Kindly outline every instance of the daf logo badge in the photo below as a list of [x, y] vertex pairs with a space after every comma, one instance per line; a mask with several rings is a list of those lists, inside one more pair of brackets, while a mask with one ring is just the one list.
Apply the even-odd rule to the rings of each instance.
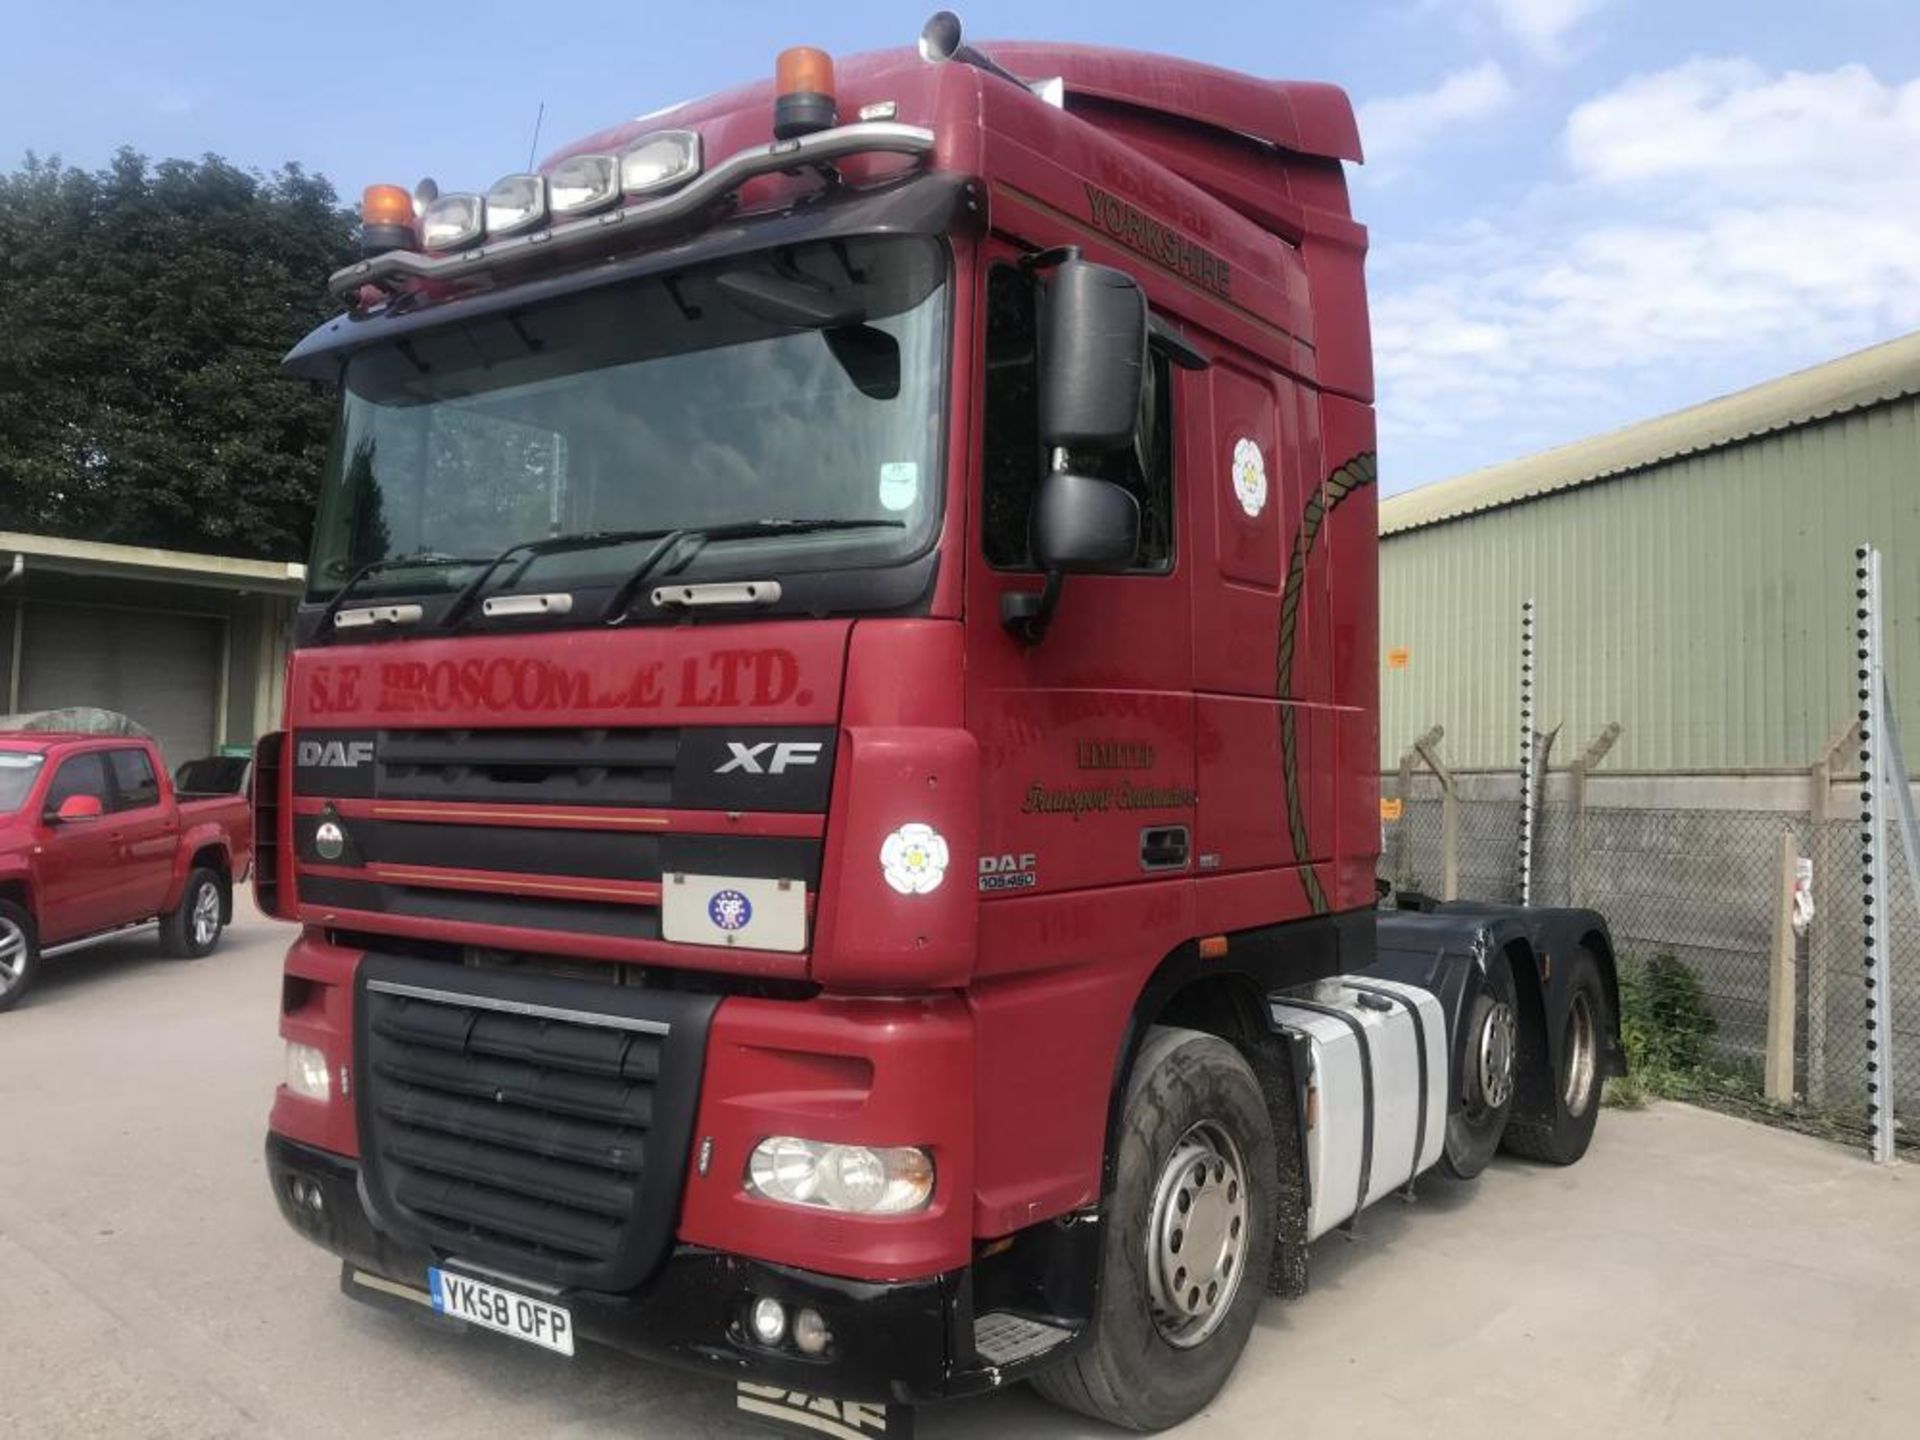
[[314, 846], [317, 853], [324, 859], [331, 861], [340, 859], [346, 851], [346, 836], [343, 828], [336, 820], [326, 819], [318, 825], [314, 833]]
[[299, 768], [325, 768], [352, 769], [374, 761], [374, 746], [371, 740], [338, 741], [301, 740], [296, 751], [296, 763]]

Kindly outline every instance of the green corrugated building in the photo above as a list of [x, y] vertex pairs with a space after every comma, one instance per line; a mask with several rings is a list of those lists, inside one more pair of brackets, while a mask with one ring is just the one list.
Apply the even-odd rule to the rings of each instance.
[[1409, 742], [1436, 722], [1445, 727], [1445, 753], [1456, 769], [1513, 768], [1518, 764], [1520, 610], [1528, 596], [1537, 609], [1537, 719], [1542, 729], [1563, 725], [1554, 761], [1569, 759], [1610, 720], [1624, 725], [1608, 771], [1723, 773], [1805, 769], [1855, 712], [1854, 548], [1865, 539], [1882, 549], [1887, 656], [1911, 760], [1920, 764], [1920, 332], [1669, 416], [1393, 497], [1381, 505], [1382, 769], [1393, 768]]

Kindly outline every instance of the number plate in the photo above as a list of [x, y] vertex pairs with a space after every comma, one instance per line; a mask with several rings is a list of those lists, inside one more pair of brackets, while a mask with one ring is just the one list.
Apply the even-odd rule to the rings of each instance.
[[574, 1353], [574, 1333], [570, 1313], [560, 1306], [519, 1294], [483, 1280], [430, 1267], [428, 1274], [433, 1308], [439, 1312], [571, 1357]]
[[662, 935], [667, 941], [798, 953], [806, 947], [806, 888], [802, 881], [670, 873], [663, 878]]

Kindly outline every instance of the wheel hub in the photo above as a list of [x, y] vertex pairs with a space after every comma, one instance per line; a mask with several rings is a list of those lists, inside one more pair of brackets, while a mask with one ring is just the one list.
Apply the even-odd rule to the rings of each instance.
[[0, 993], [10, 989], [19, 979], [25, 968], [27, 957], [27, 945], [25, 933], [10, 920], [0, 917]]
[[1508, 1102], [1512, 1095], [1515, 1040], [1515, 1021], [1512, 1007], [1503, 1002], [1495, 1002], [1485, 1011], [1475, 1049], [1475, 1070], [1480, 1095], [1488, 1108], [1497, 1110]]
[[207, 945], [217, 936], [219, 923], [220, 897], [216, 887], [209, 884], [202, 886], [196, 897], [192, 913], [192, 926], [195, 943], [199, 945]]
[[1156, 1328], [1168, 1342], [1182, 1349], [1197, 1345], [1211, 1335], [1229, 1311], [1244, 1269], [1248, 1220], [1244, 1167], [1237, 1147], [1220, 1127], [1206, 1121], [1190, 1129], [1173, 1148], [1156, 1187], [1147, 1236], [1150, 1301]]
[[1564, 1080], [1563, 1102], [1569, 1115], [1576, 1118], [1582, 1116], [1592, 1101], [1597, 1069], [1598, 1036], [1594, 1010], [1586, 993], [1576, 992], [1569, 1007], [1564, 1040]]

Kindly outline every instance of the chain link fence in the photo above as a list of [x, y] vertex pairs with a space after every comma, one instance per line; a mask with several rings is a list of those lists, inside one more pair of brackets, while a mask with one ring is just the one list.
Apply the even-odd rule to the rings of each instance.
[[[1607, 918], [1621, 960], [1624, 1020], [1645, 1068], [1658, 1067], [1678, 1092], [1742, 1109], [1776, 1122], [1865, 1143], [1869, 1076], [1884, 1076], [1902, 1149], [1920, 1148], [1920, 920], [1902, 846], [1889, 836], [1890, 1070], [1876, 1070], [1884, 1055], [1868, 1050], [1863, 934], [1861, 829], [1854, 819], [1821, 821], [1783, 810], [1650, 809], [1554, 803], [1537, 810], [1532, 877], [1534, 905], [1586, 905]], [[1793, 1099], [1781, 1104], [1763, 1098], [1775, 927], [1782, 893], [1782, 834], [1793, 837], [1795, 855], [1812, 861], [1812, 916], [1796, 939]], [[1521, 900], [1519, 780], [1512, 777], [1511, 799], [1459, 798], [1454, 861], [1457, 898], [1510, 903]], [[1441, 896], [1447, 869], [1443, 804], [1439, 798], [1410, 798], [1385, 831], [1380, 874], [1400, 888]]]

